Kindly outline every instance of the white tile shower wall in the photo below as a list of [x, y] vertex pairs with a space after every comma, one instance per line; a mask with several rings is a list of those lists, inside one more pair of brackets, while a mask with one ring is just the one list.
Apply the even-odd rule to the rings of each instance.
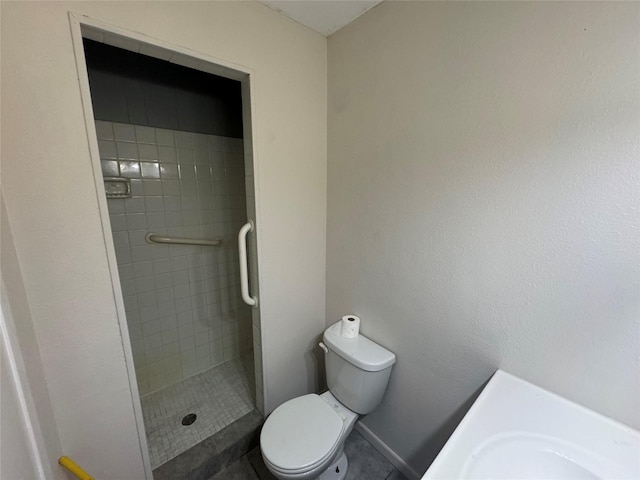
[[[242, 303], [239, 292], [239, 276], [235, 235], [246, 219], [243, 146], [242, 139], [199, 134], [103, 121], [96, 122], [103, 175], [130, 178], [132, 197], [107, 200], [140, 394], [157, 390], [210, 367], [239, 356], [252, 347], [251, 309]], [[149, 232], [179, 237], [224, 239], [221, 247], [148, 244], [144, 237]]]

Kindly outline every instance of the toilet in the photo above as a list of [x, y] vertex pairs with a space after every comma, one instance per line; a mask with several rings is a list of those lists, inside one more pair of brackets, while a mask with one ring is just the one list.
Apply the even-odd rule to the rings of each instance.
[[313, 394], [304, 395], [288, 401], [276, 408], [267, 419], [261, 432], [260, 445], [265, 465], [276, 478], [283, 480], [305, 480], [309, 479], [330, 480], [341, 480], [345, 478], [349, 462], [343, 450], [345, 440], [351, 432], [359, 416], [368, 414], [378, 406], [386, 390], [392, 367], [396, 360], [395, 354], [360, 334], [355, 338], [345, 338], [341, 336], [341, 325], [339, 321], [325, 331], [320, 346], [325, 353], [326, 378], [329, 390], [321, 395]]

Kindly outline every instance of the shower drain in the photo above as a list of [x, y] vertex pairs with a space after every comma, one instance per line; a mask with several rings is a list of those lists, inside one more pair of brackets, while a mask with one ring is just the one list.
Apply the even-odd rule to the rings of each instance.
[[194, 413], [190, 413], [190, 414], [185, 415], [182, 420], [182, 425], [187, 426], [192, 424], [196, 421], [197, 417], [198, 416]]

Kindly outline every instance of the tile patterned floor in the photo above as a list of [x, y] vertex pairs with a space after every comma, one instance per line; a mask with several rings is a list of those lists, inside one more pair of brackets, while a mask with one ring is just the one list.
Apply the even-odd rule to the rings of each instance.
[[[244, 357], [229, 361], [188, 378], [176, 384], [141, 397], [141, 401], [152, 469], [154, 469], [214, 434], [251, 411], [255, 405], [255, 387], [253, 363], [253, 352], [248, 352]], [[186, 426], [181, 425], [182, 418], [189, 413], [197, 413], [197, 420], [192, 425]]]
[[[349, 465], [346, 480], [407, 480], [404, 476], [364, 438], [357, 431], [353, 431], [345, 442], [345, 451], [349, 461]], [[258, 447], [248, 453], [208, 480], [276, 480], [274, 476], [268, 471], [263, 461]]]

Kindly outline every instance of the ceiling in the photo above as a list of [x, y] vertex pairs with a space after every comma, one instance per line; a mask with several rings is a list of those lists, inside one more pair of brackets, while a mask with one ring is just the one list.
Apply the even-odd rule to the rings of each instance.
[[330, 35], [354, 20], [381, 2], [383, 0], [260, 0], [266, 5], [284, 15], [326, 36]]

